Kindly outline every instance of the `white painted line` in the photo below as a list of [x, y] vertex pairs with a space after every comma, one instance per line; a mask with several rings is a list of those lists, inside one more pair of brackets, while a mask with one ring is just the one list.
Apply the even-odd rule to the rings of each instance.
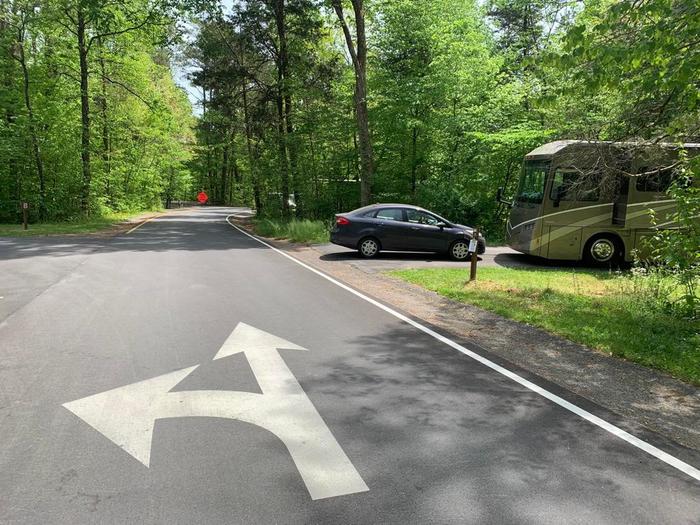
[[245, 235], [253, 239], [308, 270], [381, 309], [399, 319], [510, 379], [614, 435], [688, 475], [696, 480], [700, 481], [700, 470], [589, 412], [488, 359], [383, 304], [371, 298], [316, 269], [238, 227], [229, 221], [230, 215], [226, 217], [227, 223]]

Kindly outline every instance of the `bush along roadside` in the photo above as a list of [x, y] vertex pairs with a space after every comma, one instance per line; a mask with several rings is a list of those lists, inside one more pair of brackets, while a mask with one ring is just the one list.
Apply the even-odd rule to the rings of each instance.
[[[693, 177], [700, 177], [700, 159], [693, 159], [693, 167], [685, 157], [676, 170], [674, 182], [669, 190], [670, 195], [676, 203], [676, 211], [671, 218], [678, 228], [660, 230], [652, 239], [650, 260], [646, 262], [636, 261], [637, 271], [650, 275], [648, 282], [652, 287], [647, 295], [656, 296], [656, 303], [673, 315], [688, 319], [700, 319], [700, 187], [692, 184]], [[678, 291], [674, 294], [656, 293], [655, 286], [666, 277], [676, 283]]]
[[253, 220], [253, 228], [256, 234], [265, 237], [277, 239], [285, 239], [292, 242], [305, 243], [323, 243], [329, 241], [329, 229], [327, 224], [322, 221], [302, 220], [295, 219], [287, 220], [268, 218], [257, 218]]

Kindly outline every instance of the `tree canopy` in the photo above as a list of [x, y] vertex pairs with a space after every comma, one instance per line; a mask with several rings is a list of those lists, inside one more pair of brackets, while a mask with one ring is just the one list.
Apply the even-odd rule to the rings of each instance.
[[[29, 201], [40, 218], [65, 218], [108, 210], [142, 209], [173, 199], [191, 199], [199, 189], [207, 190], [214, 203], [254, 205], [261, 214], [325, 219], [369, 201], [410, 202], [428, 207], [448, 217], [499, 232], [505, 215], [494, 198], [499, 187], [513, 188], [523, 155], [537, 145], [559, 138], [680, 142], [697, 139], [699, 132], [700, 6], [681, 0], [489, 0], [276, 0], [217, 2], [142, 0], [95, 2], [91, 0], [0, 0], [0, 220], [14, 219], [19, 201]], [[191, 82], [199, 94], [195, 118], [186, 96], [173, 80], [174, 63], [188, 63]], [[183, 26], [189, 34], [179, 39]]]

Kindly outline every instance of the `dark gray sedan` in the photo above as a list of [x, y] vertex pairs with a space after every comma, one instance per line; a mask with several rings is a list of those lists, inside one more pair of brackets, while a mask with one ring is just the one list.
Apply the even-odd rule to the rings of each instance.
[[[470, 256], [469, 243], [475, 233], [472, 227], [452, 223], [434, 213], [416, 206], [400, 204], [375, 204], [349, 212], [336, 215], [336, 223], [331, 232], [330, 239], [332, 243], [358, 250], [361, 256], [368, 258], [374, 257], [382, 250], [444, 253], [456, 260], [465, 260]], [[480, 234], [477, 243], [477, 253], [482, 254], [485, 250], [485, 239]]]

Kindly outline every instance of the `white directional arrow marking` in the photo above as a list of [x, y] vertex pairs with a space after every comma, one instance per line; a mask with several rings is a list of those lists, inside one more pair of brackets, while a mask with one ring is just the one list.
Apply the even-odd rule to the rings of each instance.
[[197, 367], [190, 367], [64, 404], [65, 407], [148, 467], [150, 463], [150, 457], [155, 420], [179, 417], [212, 417], [233, 419], [257, 425], [275, 434], [286, 446], [312, 498], [319, 499], [366, 491], [368, 488], [279, 354], [277, 349], [305, 349], [287, 341], [240, 322], [214, 358], [218, 359], [244, 351], [263, 394], [232, 391], [170, 391]]

